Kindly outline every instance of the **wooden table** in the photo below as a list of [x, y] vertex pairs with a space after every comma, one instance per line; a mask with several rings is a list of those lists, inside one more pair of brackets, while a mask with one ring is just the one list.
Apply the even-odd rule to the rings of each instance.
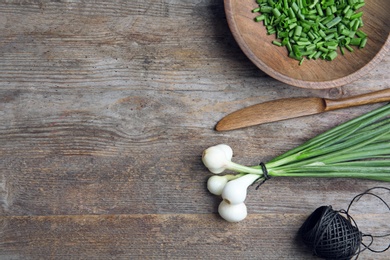
[[[326, 90], [299, 89], [274, 80], [257, 69], [243, 54], [232, 37], [226, 22], [222, 1], [26, 1], [17, 0], [0, 2], [0, 259], [298, 259], [316, 259], [297, 237], [297, 231], [308, 215], [321, 205], [331, 205], [336, 209], [345, 209], [353, 197], [371, 187], [390, 185], [373, 181], [342, 179], [271, 179], [258, 190], [250, 188], [247, 202], [249, 217], [238, 224], [227, 223], [218, 216], [217, 209], [220, 199], [208, 193], [205, 183], [210, 174], [201, 162], [202, 151], [212, 145], [225, 142], [234, 148], [234, 161], [249, 165], [265, 161], [340, 123], [381, 105], [373, 105], [220, 133], [213, 130], [215, 123], [228, 113], [249, 105], [279, 98], [295, 96], [344, 97], [390, 87], [390, 55], [386, 56], [379, 66], [364, 77], [344, 87]], [[352, 213], [362, 231], [375, 234], [389, 232], [389, 214], [379, 202], [368, 198], [357, 205]], [[375, 254], [365, 251], [358, 259], [389, 259], [390, 253]], [[378, 248], [388, 244], [389, 238], [377, 242]]]

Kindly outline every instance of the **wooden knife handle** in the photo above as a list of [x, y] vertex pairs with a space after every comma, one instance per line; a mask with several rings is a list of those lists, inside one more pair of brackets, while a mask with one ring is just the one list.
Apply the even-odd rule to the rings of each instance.
[[390, 101], [390, 89], [387, 89], [383, 90], [377, 91], [351, 97], [339, 99], [324, 99], [326, 105], [325, 107], [325, 111], [329, 111], [344, 108], [362, 105], [377, 103], [383, 102]]

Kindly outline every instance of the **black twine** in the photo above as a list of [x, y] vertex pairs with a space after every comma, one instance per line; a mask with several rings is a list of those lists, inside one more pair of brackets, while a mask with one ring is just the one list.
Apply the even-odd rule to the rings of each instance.
[[[349, 213], [350, 208], [354, 202], [358, 201], [363, 195], [372, 195], [381, 200], [390, 211], [390, 205], [377, 195], [370, 192], [374, 189], [384, 189], [390, 191], [390, 189], [381, 187], [375, 187], [364, 192], [354, 197], [350, 203], [347, 210], [341, 210], [337, 211], [333, 210], [331, 206], [322, 206], [316, 209], [307, 219], [300, 228], [298, 233], [306, 245], [311, 248], [314, 255], [327, 259], [350, 260], [354, 255], [356, 260], [361, 252], [367, 249], [375, 253], [381, 253], [387, 251], [390, 247], [390, 245], [386, 248], [382, 250], [374, 250], [370, 248], [373, 243], [375, 238], [390, 236], [390, 233], [385, 235], [376, 236], [369, 234], [364, 234], [359, 231], [356, 223]], [[367, 244], [362, 243], [363, 237], [368, 237], [372, 240]], [[344, 217], [340, 214], [343, 214], [347, 217]]]
[[265, 181], [269, 180], [271, 178], [268, 174], [268, 171], [265, 164], [262, 162], [261, 161], [259, 165], [261, 166], [263, 172], [264, 178], [256, 187], [256, 190], [258, 190], [261, 185], [265, 183]]

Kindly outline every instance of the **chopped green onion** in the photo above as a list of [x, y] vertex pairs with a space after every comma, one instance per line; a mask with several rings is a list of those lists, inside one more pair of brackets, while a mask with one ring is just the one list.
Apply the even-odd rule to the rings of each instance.
[[260, 12], [263, 13], [271, 13], [273, 9], [272, 7], [268, 6], [261, 6], [260, 8]]
[[314, 58], [315, 60], [321, 57], [322, 53], [322, 51], [316, 51], [318, 52], [314, 55], [313, 59]]
[[310, 52], [315, 51], [316, 47], [316, 45], [314, 44], [310, 44], [306, 46], [306, 51], [312, 51]]
[[366, 38], [367, 36], [367, 34], [359, 30], [357, 32], [356, 30], [356, 35], [361, 38]]
[[296, 26], [294, 32], [294, 36], [300, 36], [302, 33], [302, 27], [300, 26]]
[[357, 4], [354, 6], [355, 10], [359, 9], [365, 5], [365, 3], [363, 2], [358, 4]]
[[281, 14], [279, 10], [280, 9], [274, 8], [272, 11], [275, 17], [278, 18], [282, 15]]
[[256, 17], [255, 18], [256, 23], [257, 22], [262, 21], [266, 19], [266, 16], [264, 15], [260, 15]]
[[356, 46], [363, 49], [367, 43], [367, 34], [360, 30], [363, 25], [363, 11], [358, 10], [365, 5], [365, 0], [256, 0], [258, 7], [251, 10], [254, 13], [261, 13], [253, 19], [257, 22], [262, 21], [269, 35], [275, 34], [276, 40], [271, 42], [277, 46], [282, 46], [287, 48], [290, 57], [298, 60], [301, 65], [303, 61], [303, 57], [310, 59], [316, 59], [320, 58], [328, 60], [335, 60], [338, 51], [343, 55], [345, 54], [344, 49], [353, 52], [352, 46]]
[[315, 6], [318, 14], [320, 15], [318, 16], [324, 16], [323, 10], [320, 4], [321, 3], [317, 3]]
[[353, 48], [352, 47], [351, 48], [348, 44], [344, 46], [348, 51], [353, 52]]
[[335, 59], [337, 56], [337, 52], [335, 51], [331, 51], [333, 52], [330, 52], [327, 54], [326, 59], [330, 61]]
[[361, 38], [353, 38], [352, 40], [351, 38], [350, 45], [359, 46], [361, 42]]
[[358, 12], [360, 13], [356, 13], [352, 15], [351, 15], [350, 19], [353, 20], [357, 18], [358, 18], [362, 17], [363, 13], [364, 12]]
[[340, 22], [341, 22], [342, 19], [338, 16], [336, 17], [326, 24], [327, 27], [330, 28], [336, 25]]
[[273, 44], [277, 46], [282, 46], [282, 43], [278, 41], [275, 40], [271, 42], [273, 43]]
[[345, 53], [344, 48], [341, 46], [339, 46], [340, 52], [343, 56]]
[[364, 48], [367, 42], [367, 38], [363, 38], [361, 41], [360, 46], [359, 44], [359, 48]]

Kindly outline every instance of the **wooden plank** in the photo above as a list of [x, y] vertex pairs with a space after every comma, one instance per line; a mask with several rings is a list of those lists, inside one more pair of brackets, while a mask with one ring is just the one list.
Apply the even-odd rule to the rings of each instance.
[[[206, 179], [211, 175], [202, 164], [200, 156], [207, 140], [190, 137], [196, 135], [195, 130], [184, 133], [177, 131], [170, 138], [160, 135], [142, 140], [141, 136], [134, 141], [105, 135], [103, 128], [90, 131], [75, 124], [77, 131], [68, 126], [55, 135], [42, 129], [16, 135], [3, 133], [2, 138], [3, 150], [3, 158], [0, 168], [2, 173], [1, 180], [4, 188], [1, 197], [3, 202], [2, 213], [7, 215], [86, 214], [110, 214], [163, 213], [181, 212], [186, 213], [206, 213], [213, 209], [215, 198], [206, 191]], [[378, 184], [372, 181], [355, 180], [307, 179], [302, 180], [286, 178], [269, 180], [258, 192], [251, 188], [251, 203], [264, 210], [277, 210], [300, 213], [303, 209], [300, 203], [304, 198], [312, 208], [318, 201], [331, 203], [335, 200], [342, 202], [344, 207], [358, 193]], [[264, 151], [256, 155], [257, 146], [253, 146], [249, 161], [246, 152], [239, 151], [234, 160], [238, 162], [256, 164], [262, 156], [267, 157]], [[190, 144], [182, 144], [179, 140], [192, 140]], [[275, 149], [283, 150], [278, 145]], [[211, 138], [215, 143], [218, 139]], [[343, 198], [338, 198], [342, 194]], [[238, 140], [231, 143], [235, 144]]]
[[[245, 222], [238, 224], [232, 224], [222, 220], [211, 214], [153, 214], [143, 215], [67, 216], [45, 217], [35, 216], [11, 217], [0, 217], [0, 224], [2, 228], [2, 242], [0, 246], [0, 258], [5, 259], [56, 259], [60, 258], [73, 259], [141, 259], [163, 258], [168, 259], [211, 259], [224, 258], [261, 259], [265, 254], [270, 259], [313, 259], [311, 252], [301, 241], [297, 235], [297, 231], [305, 219], [306, 215], [294, 214], [253, 214]], [[358, 216], [357, 220], [364, 220], [386, 228], [387, 224], [383, 219], [383, 215], [363, 214]], [[361, 254], [361, 259], [387, 259], [385, 254], [381, 256], [365, 252]], [[377, 248], [383, 247], [386, 243], [379, 240], [376, 244]]]

